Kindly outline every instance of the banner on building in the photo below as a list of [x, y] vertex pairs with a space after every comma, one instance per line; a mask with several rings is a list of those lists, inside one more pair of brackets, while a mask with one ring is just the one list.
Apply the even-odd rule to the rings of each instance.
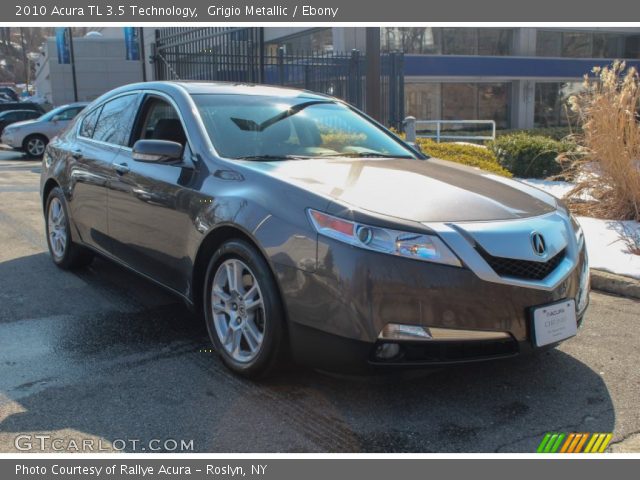
[[58, 64], [71, 64], [70, 43], [71, 39], [70, 38], [71, 32], [69, 28], [63, 27], [57, 27], [55, 31], [56, 44], [57, 50]]
[[140, 61], [140, 40], [139, 29], [135, 27], [124, 27], [124, 34], [126, 50], [126, 60]]

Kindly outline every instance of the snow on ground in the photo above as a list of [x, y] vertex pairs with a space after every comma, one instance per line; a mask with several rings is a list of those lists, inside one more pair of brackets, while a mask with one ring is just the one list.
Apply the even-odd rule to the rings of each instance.
[[575, 186], [573, 183], [561, 181], [556, 181], [537, 179], [517, 179], [522, 182], [537, 188], [541, 189], [550, 194], [558, 198], [562, 198]]
[[635, 255], [629, 252], [626, 244], [622, 237], [625, 232], [635, 232], [636, 237], [640, 236], [640, 222], [628, 221], [624, 222], [598, 219], [587, 217], [576, 217], [582, 227], [585, 237], [589, 257], [590, 267], [618, 274], [640, 279], [640, 255]]
[[[638, 240], [638, 244], [640, 248], [640, 222], [626, 221], [625, 222], [599, 219], [587, 217], [576, 217], [583, 229], [591, 268], [593, 268], [640, 279], [640, 255], [636, 255], [629, 252], [628, 247], [623, 238], [634, 234]], [[572, 189], [574, 185], [568, 182], [533, 179], [521, 179], [520, 181], [541, 189], [557, 197], [561, 198]]]

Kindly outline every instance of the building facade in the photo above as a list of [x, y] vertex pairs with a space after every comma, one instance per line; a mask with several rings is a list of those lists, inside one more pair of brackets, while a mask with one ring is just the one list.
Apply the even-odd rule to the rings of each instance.
[[[566, 126], [571, 119], [566, 107], [566, 98], [581, 88], [583, 75], [589, 73], [595, 65], [605, 65], [616, 59], [627, 59], [629, 64], [640, 65], [640, 28], [591, 28], [587, 29], [565, 28], [381, 27], [381, 51], [404, 51], [405, 113], [426, 120], [495, 120], [498, 128], [519, 128]], [[310, 28], [265, 28], [265, 38], [268, 48], [331, 50], [335, 51], [366, 50], [365, 29], [356, 27]]]
[[[125, 84], [141, 81], [143, 77], [143, 66], [140, 60], [127, 60], [124, 36], [121, 28], [104, 28], [98, 33], [94, 33], [84, 37], [73, 37], [73, 43], [78, 101], [89, 101], [112, 89]], [[52, 106], [63, 105], [74, 101], [72, 64], [59, 64], [55, 38], [47, 38], [35, 63], [36, 68], [34, 82], [36, 95]]]

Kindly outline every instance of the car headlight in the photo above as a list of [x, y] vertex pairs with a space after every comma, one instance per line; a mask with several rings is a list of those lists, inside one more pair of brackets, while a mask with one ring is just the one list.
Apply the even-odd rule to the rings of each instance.
[[378, 252], [412, 259], [461, 267], [461, 262], [439, 237], [432, 235], [406, 232], [372, 226], [350, 221], [311, 209], [308, 209], [309, 215], [312, 224], [318, 233], [353, 246]]

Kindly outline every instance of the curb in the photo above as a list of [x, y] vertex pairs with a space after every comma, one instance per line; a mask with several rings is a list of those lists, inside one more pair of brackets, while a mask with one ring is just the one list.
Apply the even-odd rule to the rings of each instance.
[[618, 275], [607, 272], [601, 270], [591, 269], [591, 287], [592, 289], [629, 298], [640, 299], [640, 281], [633, 278]]

